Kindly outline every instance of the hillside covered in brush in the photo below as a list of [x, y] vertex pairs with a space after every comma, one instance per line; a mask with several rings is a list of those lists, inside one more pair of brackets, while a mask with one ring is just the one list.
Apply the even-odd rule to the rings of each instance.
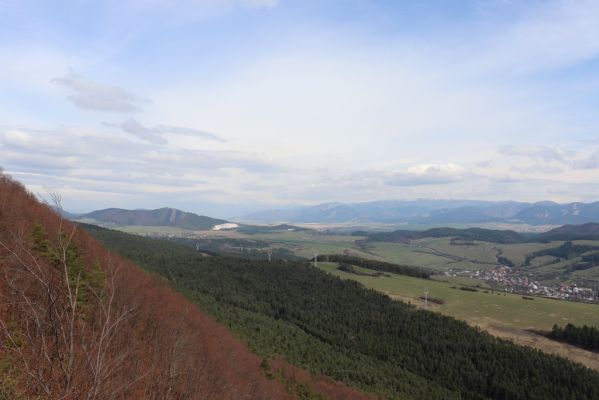
[[[64, 220], [48, 206], [40, 203], [18, 183], [4, 175], [0, 175], [0, 399], [124, 400], [129, 399], [292, 399], [293, 387], [305, 395], [310, 391], [279, 370], [270, 368], [265, 372], [263, 360], [252, 353], [224, 327], [181, 295], [172, 290], [166, 281], [143, 271], [130, 262], [107, 250], [97, 241], [77, 226]], [[295, 374], [303, 373], [284, 364], [285, 371]], [[353, 398], [346, 393], [333, 398]], [[357, 399], [362, 396], [349, 390]]]

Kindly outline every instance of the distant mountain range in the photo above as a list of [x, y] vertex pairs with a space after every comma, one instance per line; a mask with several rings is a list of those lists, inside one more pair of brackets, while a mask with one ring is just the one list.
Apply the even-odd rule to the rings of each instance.
[[132, 225], [147, 226], [167, 226], [193, 230], [227, 229], [256, 230], [248, 224], [270, 224], [269, 230], [296, 230], [300, 228], [286, 224], [303, 223], [360, 224], [412, 224], [435, 225], [497, 223], [540, 225], [577, 225], [595, 222], [599, 222], [599, 202], [561, 204], [547, 201], [535, 203], [508, 201], [497, 202], [472, 200], [393, 200], [358, 203], [330, 203], [286, 209], [277, 209], [254, 213], [232, 219], [234, 222], [191, 213], [172, 208], [163, 208], [152, 210], [130, 210], [115, 208], [110, 208], [83, 214], [74, 214], [63, 211], [63, 216], [71, 220], [93, 223], [106, 226], [128, 226]]
[[561, 204], [547, 201], [534, 203], [510, 201], [444, 200], [393, 200], [358, 203], [330, 203], [286, 209], [277, 209], [249, 214], [233, 219], [245, 222], [264, 223], [377, 223], [394, 224], [398, 223], [435, 224], [488, 223], [494, 222], [509, 223], [523, 223], [533, 225], [548, 225], [581, 224], [591, 222], [599, 222], [599, 202], [589, 203], [575, 203]]

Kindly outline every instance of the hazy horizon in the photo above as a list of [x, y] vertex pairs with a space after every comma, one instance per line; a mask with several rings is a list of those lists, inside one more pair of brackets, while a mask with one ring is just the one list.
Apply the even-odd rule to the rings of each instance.
[[361, 202], [388, 199], [457, 199], [573, 202], [599, 201], [599, 96], [599, 3], [591, 1], [433, 1], [429, 2], [240, 0], [58, 2], [0, 0], [0, 47], [5, 61], [0, 66], [0, 167], [35, 193], [60, 192], [66, 210], [79, 212], [111, 207], [152, 209], [166, 206], [222, 218], [268, 209], [334, 202]]

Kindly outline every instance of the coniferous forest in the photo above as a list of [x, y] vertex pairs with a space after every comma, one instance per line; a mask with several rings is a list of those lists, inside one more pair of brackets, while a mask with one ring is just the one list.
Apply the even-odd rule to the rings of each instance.
[[599, 352], [599, 329], [585, 325], [581, 327], [569, 323], [564, 328], [554, 325], [548, 336], [553, 339], [561, 341], [589, 350], [596, 352]]
[[283, 358], [316, 374], [324, 374], [349, 385], [390, 398], [410, 399], [599, 399], [599, 375], [591, 370], [564, 359], [497, 339], [455, 319], [415, 308], [352, 282], [332, 277], [304, 262], [258, 261], [239, 258], [199, 256], [192, 248], [169, 242], [139, 237], [95, 227], [84, 227], [108, 247], [145, 268], [168, 279], [175, 288], [226, 325], [264, 359]]

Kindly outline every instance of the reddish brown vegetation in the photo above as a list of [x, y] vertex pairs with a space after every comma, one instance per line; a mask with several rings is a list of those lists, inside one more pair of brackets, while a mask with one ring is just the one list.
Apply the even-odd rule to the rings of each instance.
[[[55, 399], [284, 399], [289, 397], [279, 382], [266, 378], [260, 371], [260, 359], [251, 353], [223, 327], [161, 281], [107, 251], [96, 241], [69, 222], [64, 221], [46, 205], [41, 204], [19, 184], [0, 174], [0, 358], [9, 359], [17, 373], [15, 396]], [[36, 221], [44, 228], [51, 248], [55, 250], [56, 256], [51, 258], [43, 254], [32, 240], [33, 227]], [[86, 272], [73, 273], [67, 253], [76, 246]], [[84, 279], [90, 272], [93, 265], [100, 265], [103, 271], [100, 287], [95, 287]]]
[[282, 372], [286, 378], [301, 384], [307, 385], [314, 391], [324, 396], [328, 399], [335, 400], [374, 400], [382, 398], [373, 394], [366, 394], [354, 388], [350, 388], [334, 380], [327, 376], [320, 376], [316, 377], [309, 374], [307, 371], [291, 365], [285, 361], [280, 359], [272, 362], [271, 367], [274, 371]]

